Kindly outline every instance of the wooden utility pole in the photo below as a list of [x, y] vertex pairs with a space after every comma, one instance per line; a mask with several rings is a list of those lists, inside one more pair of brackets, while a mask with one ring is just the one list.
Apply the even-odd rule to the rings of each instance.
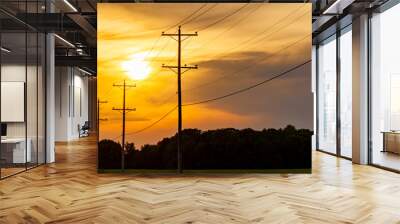
[[[106, 101], [101, 101], [98, 97], [97, 104], [97, 125], [96, 129], [98, 130], [96, 130], [97, 134], [96, 132], [97, 142], [97, 148], [98, 146], [97, 150], [99, 150], [99, 144], [100, 140], [99, 142], [100, 125], [100, 121], [103, 120], [107, 120], [105, 119], [101, 119], [100, 116], [100, 105], [105, 103], [109, 103]], [[98, 165], [99, 161], [97, 157], [97, 164], [97, 168], [99, 168], [99, 163]]]
[[101, 120], [107, 120], [105, 119], [101, 119], [100, 116], [100, 105], [102, 104], [109, 103], [106, 101], [101, 101], [98, 97], [97, 106], [97, 128], [96, 126], [97, 132], [97, 142], [99, 142], [99, 130], [100, 124], [99, 124]]
[[113, 106], [112, 110], [118, 111], [122, 111], [122, 147], [121, 158], [122, 162], [121, 163], [121, 168], [123, 172], [125, 168], [125, 131], [126, 113], [129, 112], [137, 110], [135, 108], [129, 109], [131, 108], [126, 108], [126, 88], [135, 87], [137, 86], [133, 85], [127, 85], [125, 80], [124, 79], [123, 85], [119, 85], [115, 84], [112, 86], [117, 87], [122, 87], [123, 89], [123, 107], [121, 108], [114, 108]]
[[[163, 68], [168, 68], [177, 73], [178, 102], [178, 125], [177, 148], [177, 168], [179, 173], [182, 173], [182, 166], [183, 150], [181, 144], [182, 119], [182, 108], [181, 85], [181, 75], [185, 72], [191, 69], [197, 69], [198, 67], [197, 65], [193, 66], [187, 66], [186, 63], [183, 67], [181, 64], [181, 43], [188, 38], [192, 36], [197, 36], [197, 32], [189, 34], [185, 34], [181, 33], [181, 26], [179, 26], [178, 29], [178, 33], [168, 34], [162, 32], [162, 36], [168, 36], [172, 38], [178, 42], [178, 53], [177, 66], [174, 66], [162, 65]], [[186, 70], [182, 72], [182, 69], [186, 69]], [[177, 39], [173, 38], [177, 36]], [[173, 70], [177, 68], [177, 71]], [[182, 37], [187, 37], [183, 39], [182, 38]]]

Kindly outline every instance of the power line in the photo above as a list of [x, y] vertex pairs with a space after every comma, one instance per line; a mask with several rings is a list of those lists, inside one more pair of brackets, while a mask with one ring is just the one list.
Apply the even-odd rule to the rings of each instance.
[[[294, 67], [275, 76], [258, 83], [254, 84], [250, 86], [230, 93], [225, 95], [209, 99], [196, 102], [192, 103], [184, 104], [181, 106], [190, 106], [207, 103], [225, 98], [244, 92], [259, 86], [267, 83], [273, 80], [283, 76], [290, 72], [295, 70], [311, 62], [311, 60], [309, 60], [305, 62]], [[143, 128], [136, 131], [125, 134], [128, 135], [126, 136], [133, 135], [140, 133], [149, 129], [157, 124], [167, 117], [178, 108], [178, 106], [174, 106], [173, 108], [163, 115], [160, 118], [149, 125]], [[114, 140], [120, 137], [120, 136], [116, 137], [112, 139]]]
[[148, 51], [145, 57], [146, 60], [154, 49], [157, 44], [161, 38], [161, 36], [159, 36], [153, 44], [150, 50], [151, 51]]
[[203, 15], [209, 12], [218, 5], [218, 3], [214, 3], [213, 5], [206, 10], [203, 11], [203, 12], [187, 21], [183, 22], [185, 23], [180, 24], [180, 26], [183, 26], [191, 22], [192, 22]]
[[127, 136], [137, 134], [142, 132], [148, 129], [149, 129], [160, 122], [173, 112], [179, 107], [177, 106], [176, 106], [170, 110], [159, 118], [159, 119], [155, 121], [149, 125], [143, 128], [136, 131], [132, 132], [126, 134]]
[[165, 31], [169, 31], [168, 30], [178, 26], [181, 25], [183, 25], [185, 20], [186, 20], [193, 16], [202, 9], [206, 6], [207, 6], [207, 3], [203, 3], [205, 4], [201, 4], [203, 5], [194, 11], [189, 15], [184, 18], [177, 23], [173, 25], [172, 25], [165, 29]]
[[[158, 51], [157, 55], [153, 58], [154, 59], [150, 61], [154, 61], [158, 60], [158, 59], [160, 56], [161, 52], [163, 52], [169, 44], [170, 40], [168, 39], [163, 46], [160, 51]], [[158, 38], [161, 39], [161, 36]]]
[[[198, 89], [205, 86], [211, 85], [220, 80], [226, 77], [235, 75], [242, 71], [244, 71], [254, 66], [252, 65], [248, 65], [250, 66], [246, 66], [239, 70], [235, 72], [227, 74], [213, 80], [196, 86], [191, 88], [185, 89], [182, 90], [182, 92], [192, 91], [193, 90]], [[306, 38], [312, 35], [310, 34], [308, 35], [307, 35], [283, 48], [282, 48], [270, 55], [268, 55], [262, 59], [260, 60], [264, 60], [276, 54], [293, 46], [302, 41]], [[169, 98], [173, 97], [175, 95], [171, 95]], [[301, 17], [304, 16], [303, 14]], [[275, 26], [274, 24], [273, 26]]]
[[[255, 35], [251, 37], [250, 37], [236, 45], [223, 52], [217, 54], [212, 57], [213, 58], [217, 58], [225, 56], [234, 51], [244, 47], [257, 41], [259, 43], [257, 44], [262, 43], [261, 41], [270, 36], [293, 24], [294, 22], [299, 21], [298, 19], [308, 14], [309, 13], [308, 11], [305, 13], [291, 20], [289, 24], [284, 24], [276, 30], [272, 32], [270, 32], [272, 29], [284, 22], [286, 22], [286, 18], [287, 19], [307, 4], [304, 4], [289, 13], [277, 22], [268, 27]], [[266, 32], [267, 34], [268, 35], [264, 36], [263, 36]], [[263, 37], [261, 39], [257, 40], [257, 39], [261, 37]]]
[[[168, 46], [169, 42], [169, 40], [167, 40], [161, 49], [153, 59], [154, 60], [149, 60], [151, 61], [149, 62], [154, 61], [159, 58], [160, 55], [162, 51], [164, 51], [167, 46]], [[158, 43], [161, 38], [161, 36], [160, 35], [158, 39], [157, 37], [157, 39], [154, 43], [152, 48], [151, 51], [146, 54], [146, 59], [149, 56], [150, 52], [154, 50], [156, 43]], [[104, 96], [105, 99], [109, 99], [110, 95], [111, 97], [110, 93], [116, 88], [110, 88], [106, 94]], [[125, 77], [120, 78], [117, 82], [118, 83], [122, 81], [124, 81]]]
[[250, 4], [248, 3], [245, 4], [241, 7], [234, 11], [226, 15], [220, 19], [201, 28], [197, 28], [198, 32], [200, 32], [213, 26], [217, 24], [234, 15]]
[[[164, 114], [158, 119], [149, 125], [144, 127], [144, 128], [138, 130], [133, 132], [126, 133], [125, 135], [128, 136], [138, 134], [142, 132], [146, 131], [146, 130], [151, 128], [163, 120], [167, 117], [179, 107], [177, 106], [176, 106], [170, 110], [166, 113]], [[123, 135], [119, 135], [115, 137], [111, 139], [111, 140], [115, 141]]]
[[229, 27], [218, 34], [209, 40], [207, 40], [204, 44], [197, 48], [202, 49], [206, 46], [213, 42], [217, 39], [221, 37], [223, 33], [225, 33], [229, 31], [247, 19], [248, 17], [259, 9], [260, 9], [263, 4], [257, 4], [257, 7], [251, 10], [242, 18], [240, 18], [236, 21]]
[[[189, 15], [182, 19], [177, 23], [173, 25], [166, 27], [166, 31], [178, 25], [182, 26], [187, 24], [193, 21], [203, 15], [207, 13], [212, 9], [218, 5], [218, 3], [215, 3], [210, 7], [196, 16], [192, 18], [191, 17], [198, 13], [198, 12], [209, 4], [205, 3]], [[168, 39], [165, 43], [161, 49], [156, 55], [150, 62], [158, 60], [161, 54], [169, 44], [170, 40]], [[154, 49], [156, 45], [159, 41], [160, 41], [161, 37], [160, 35], [155, 41], [150, 51], [146, 54], [146, 58], [149, 56]], [[108, 98], [106, 97], [109, 97], [114, 88], [110, 88], [106, 95], [105, 95], [107, 100]], [[118, 82], [125, 80], [123, 79], [125, 78], [121, 78]], [[167, 63], [171, 62], [174, 59], [170, 59]], [[161, 29], [156, 29], [155, 31], [159, 30], [163, 30], [163, 28], [159, 28]], [[184, 48], [187, 46], [185, 45], [182, 47]], [[190, 20], [186, 21], [184, 21], [188, 19]]]
[[[226, 74], [219, 77], [211, 81], [203, 83], [194, 87], [182, 90], [182, 92], [185, 92], [190, 91], [204, 87], [209, 85], [214, 84], [218, 81], [224, 79], [224, 78], [233, 76], [239, 74], [239, 72], [240, 72], [244, 71], [253, 67], [253, 65], [248, 65], [239, 70], [232, 73]], [[264, 60], [273, 56], [280, 52], [285, 50], [297, 44], [305, 39], [310, 36], [312, 35], [310, 34], [290, 44], [285, 47], [280, 49], [265, 57], [261, 59], [257, 59], [257, 64]]]
[[[160, 103], [158, 105], [160, 106], [165, 104], [166, 103], [177, 94], [176, 92], [172, 95], [171, 95]], [[182, 50], [183, 50], [187, 47], [189, 43], [192, 39], [189, 39], [185, 41], [187, 42], [182, 45]], [[165, 63], [167, 64], [171, 63], [174, 59], [175, 58], [172, 58]], [[157, 76], [153, 76], [148, 79], [149, 80], [151, 80], [155, 78]], [[161, 67], [160, 72], [162, 68], [163, 67]]]
[[184, 104], [181, 106], [192, 106], [207, 103], [223, 99], [228, 97], [233, 96], [238, 94], [249, 90], [259, 86], [267, 83], [273, 80], [283, 76], [289, 73], [290, 72], [295, 70], [311, 62], [311, 60], [309, 60], [305, 62], [295, 66], [290, 69], [280, 73], [268, 79], [264, 80], [263, 81], [252, 85], [245, 88], [243, 88], [221, 96], [195, 102], [191, 103]]
[[[286, 20], [302, 8], [308, 4], [303, 4], [303, 5], [287, 14], [283, 19], [281, 19], [276, 23], [260, 32], [255, 35], [255, 38], [251, 37], [243, 41], [239, 44], [232, 48], [231, 48], [229, 52], [232, 52], [233, 49], [237, 49], [239, 46], [242, 47], [248, 45], [249, 43], [256, 42], [261, 36], [261, 39], [257, 41], [259, 41], [265, 39], [265, 38], [270, 36], [275, 33], [280, 31], [285, 28], [291, 25], [305, 15], [308, 15], [309, 13], [307, 9], [306, 13], [302, 14], [301, 15], [296, 17], [287, 24], [285, 24], [273, 32], [268, 32], [270, 31], [274, 28], [281, 24], [286, 22]], [[262, 35], [267, 33], [267, 35], [263, 37]]]
[[[206, 6], [207, 6], [207, 3], [204, 3], [204, 4], [194, 11], [189, 15], [182, 19], [178, 22], [177, 23], [166, 28], [166, 32], [167, 31], [170, 29], [182, 24], [184, 21], [188, 19], [194, 15]], [[149, 58], [148, 57], [154, 49], [157, 44], [160, 40], [162, 36], [163, 35], [160, 35], [153, 44], [152, 47], [148, 53], [147, 53], [145, 58]], [[157, 60], [159, 56], [162, 51], [167, 47], [169, 41], [167, 39], [167, 41], [162, 48], [161, 51], [159, 51], [152, 61]]]
[[[180, 24], [194, 15], [206, 6], [207, 6], [207, 3], [205, 3], [193, 12], [184, 18], [182, 19], [177, 23], [173, 25], [167, 26], [169, 27], [165, 27], [159, 28], [148, 32], [162, 31], [160, 30], [168, 30], [176, 26], [180, 25]], [[159, 58], [160, 55], [162, 51], [164, 51], [167, 46], [168, 46], [169, 40], [169, 38], [157, 54], [152, 61], [154, 61]], [[151, 53], [160, 40], [161, 38], [161, 34], [155, 41], [152, 46], [152, 47], [148, 53], [147, 53], [145, 58], [147, 58]], [[113, 90], [115, 88], [110, 88], [106, 95], [104, 96], [108, 97]], [[123, 81], [124, 78], [121, 78], [118, 82]], [[212, 8], [216, 6], [216, 4], [209, 9], [209, 10]], [[196, 17], [196, 18], [200, 16], [200, 15]]]

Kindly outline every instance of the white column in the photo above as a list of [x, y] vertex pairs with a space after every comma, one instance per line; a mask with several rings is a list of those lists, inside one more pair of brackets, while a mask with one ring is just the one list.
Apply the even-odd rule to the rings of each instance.
[[71, 140], [71, 123], [72, 123], [71, 119], [72, 113], [71, 109], [72, 99], [71, 87], [73, 77], [72, 76], [71, 67], [64, 67], [58, 66], [55, 70], [56, 75], [55, 80], [55, 130], [55, 141], [67, 141]]
[[352, 93], [353, 97], [352, 102], [352, 159], [354, 163], [361, 164], [368, 164], [368, 15], [365, 14], [353, 19], [352, 30], [353, 31], [352, 38], [352, 65], [353, 63], [352, 70], [353, 75], [352, 84]]
[[55, 161], [55, 147], [54, 143], [55, 129], [55, 49], [54, 34], [47, 34], [46, 39], [46, 61], [47, 65], [46, 70], [46, 126], [46, 163], [51, 163]]
[[314, 133], [312, 137], [312, 149], [315, 150], [316, 150], [316, 119], [316, 110], [317, 112], [316, 105], [317, 105], [316, 98], [316, 71], [316, 47], [314, 44], [312, 47], [312, 64], [311, 83], [311, 89], [313, 97], [313, 129]]

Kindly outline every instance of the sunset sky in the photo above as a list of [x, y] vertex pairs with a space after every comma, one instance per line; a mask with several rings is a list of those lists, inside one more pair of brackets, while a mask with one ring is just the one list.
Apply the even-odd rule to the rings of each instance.
[[[164, 4], [149, 3], [113, 4], [99, 3], [98, 8], [98, 98], [109, 102], [100, 106], [100, 118], [108, 120], [100, 122], [100, 139], [114, 139], [121, 142], [122, 114], [111, 109], [122, 106], [122, 89], [111, 85], [122, 84], [124, 79], [129, 85], [136, 84], [135, 88], [129, 88], [126, 96], [127, 106], [137, 110], [127, 114], [126, 121], [127, 142], [133, 142], [138, 146], [148, 143], [155, 143], [165, 137], [171, 136], [177, 132], [177, 110], [148, 130], [135, 134], [131, 133], [146, 127], [159, 119], [177, 105], [177, 75], [170, 70], [161, 68], [162, 64], [177, 65], [177, 42], [168, 36], [161, 37], [161, 32], [170, 33], [177, 32], [176, 24], [182, 23], [182, 33], [193, 33], [198, 30], [198, 36], [188, 38], [182, 45], [182, 64], [198, 65], [199, 69], [188, 71], [182, 75], [183, 103], [190, 103], [223, 95], [254, 84], [311, 59], [311, 4], [231, 3], [216, 3]], [[291, 123], [299, 128], [312, 128], [312, 114], [311, 73], [310, 64], [307, 65], [271, 82], [240, 94], [219, 101], [183, 108], [183, 128], [198, 128], [203, 130], [232, 127], [237, 128], [279, 128]]]

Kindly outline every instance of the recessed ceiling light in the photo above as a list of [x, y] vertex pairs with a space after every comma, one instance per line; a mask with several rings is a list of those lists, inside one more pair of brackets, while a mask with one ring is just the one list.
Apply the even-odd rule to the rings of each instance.
[[77, 69], [85, 74], [92, 76], [93, 74], [85, 70], [78, 67], [79, 68]]
[[78, 12], [78, 11], [68, 0], [64, 0], [64, 3], [70, 7], [74, 12]]
[[1, 47], [1, 49], [0, 47], [1, 51], [8, 53], [9, 53], [12, 51], [4, 47]]
[[75, 48], [75, 45], [65, 39], [57, 34], [54, 34], [54, 36], [58, 38], [58, 39], [62, 41], [66, 44], [73, 48]]

